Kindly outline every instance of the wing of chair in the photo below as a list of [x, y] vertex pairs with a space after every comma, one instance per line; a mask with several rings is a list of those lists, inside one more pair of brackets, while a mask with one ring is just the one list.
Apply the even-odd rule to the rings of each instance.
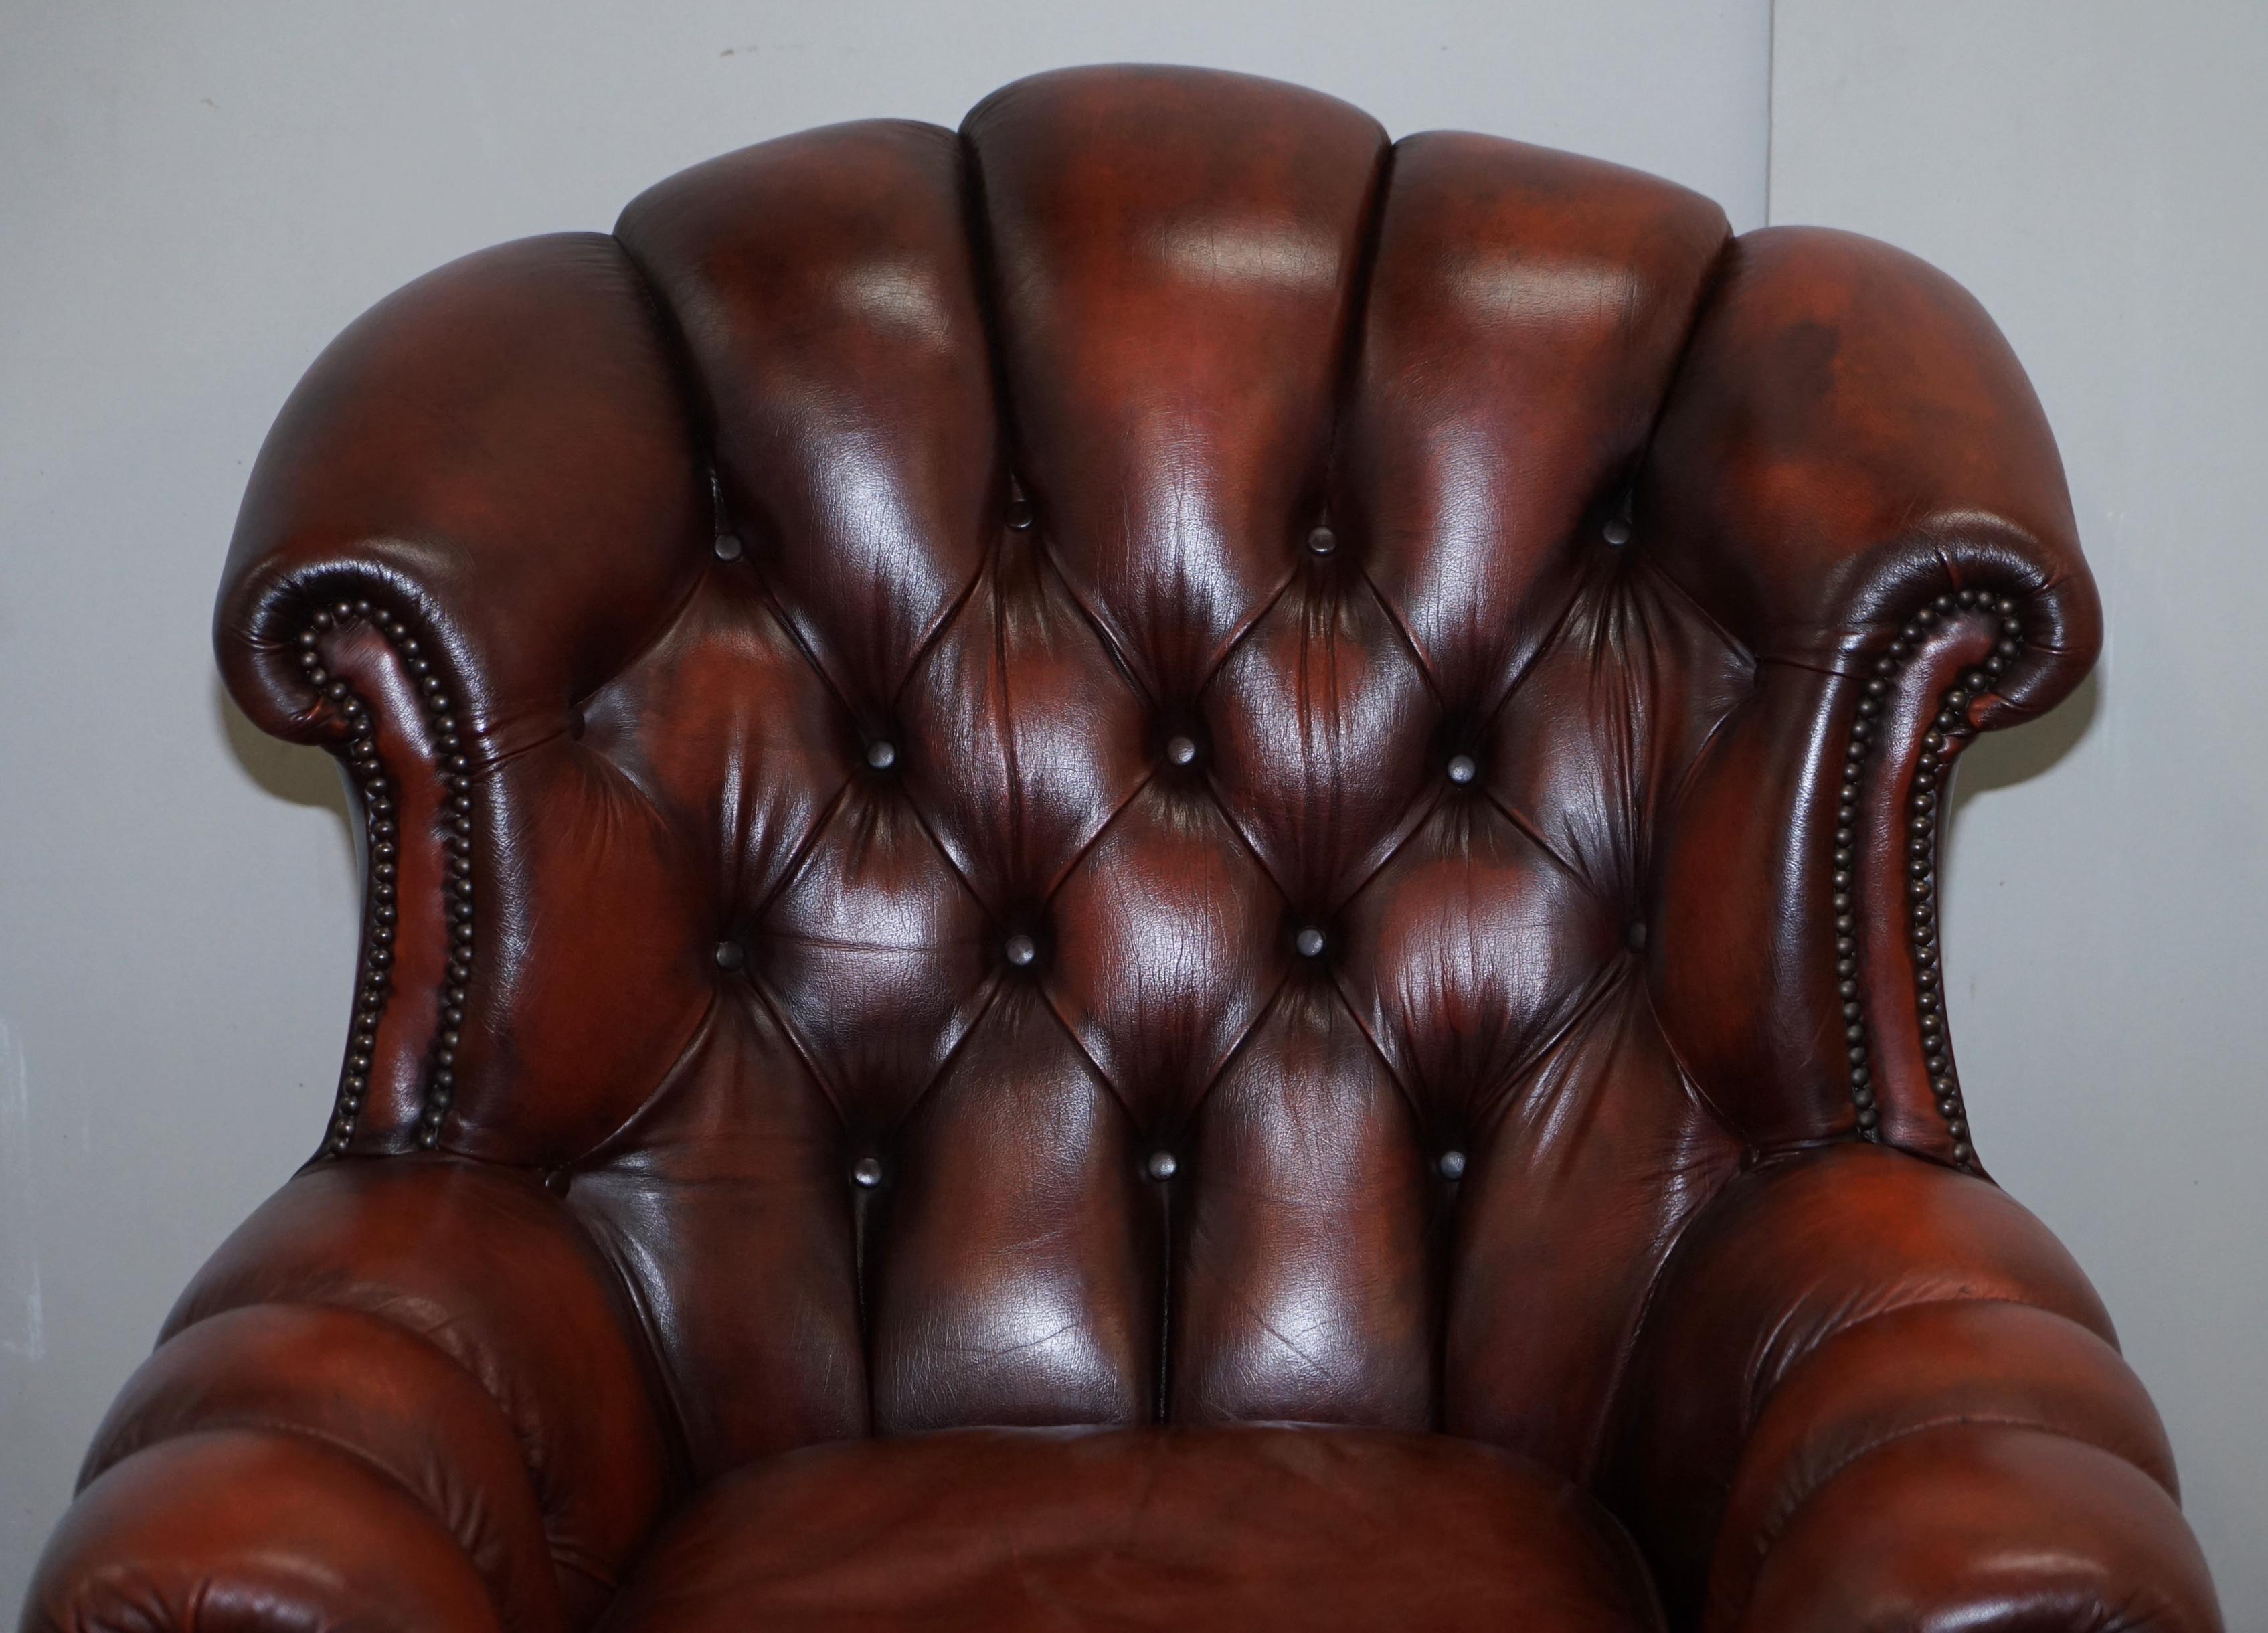
[[866, 122], [767, 143], [672, 178], [600, 233], [535, 239], [460, 261], [385, 301], [327, 350], [287, 405], [251, 479], [217, 615], [223, 673], [255, 721], [341, 757], [367, 854], [363, 947], [346, 1056], [320, 1150], [202, 1271], [103, 1427], [26, 1605], [26, 1629], [1282, 1627], [2210, 1631], [2220, 1622], [2158, 1422], [2080, 1270], [1979, 1166], [1948, 1032], [1934, 897], [1940, 813], [1963, 746], [2056, 703], [2092, 663], [2100, 620], [2045, 423], [2008, 349], [1968, 297], [1913, 259], [1846, 234], [1781, 229], [1735, 238], [1705, 200], [1616, 167], [1477, 136], [1385, 136], [1349, 107], [1280, 85], [1192, 70], [1042, 75], [988, 99], [960, 131]]

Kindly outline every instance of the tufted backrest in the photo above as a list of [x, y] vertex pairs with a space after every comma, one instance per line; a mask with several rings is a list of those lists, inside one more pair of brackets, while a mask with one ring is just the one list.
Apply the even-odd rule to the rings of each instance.
[[[699, 1472], [816, 1439], [966, 1424], [1283, 1419], [1452, 1429], [1589, 1475], [1646, 1289], [1683, 1223], [1751, 1151], [1875, 1128], [1845, 1064], [1825, 881], [1750, 862], [1800, 829], [1839, 747], [1810, 727], [1831, 666], [1761, 665], [1778, 592], [1727, 592], [1648, 450], [1700, 445], [1675, 413], [1727, 287], [1771, 272], [1770, 239], [1733, 246], [1716, 207], [1660, 180], [1512, 142], [1438, 133], [1390, 143], [1369, 118], [1326, 97], [1228, 75], [1123, 69], [1044, 75], [993, 96], [955, 133], [906, 122], [856, 123], [765, 143], [682, 173], [633, 202], [613, 235], [532, 239], [453, 266], [379, 307], [318, 364], [262, 455], [221, 612], [224, 662], [266, 724], [346, 746], [372, 828], [372, 945], [331, 1151], [369, 1155], [425, 1145], [543, 1170], [622, 1276]], [[416, 378], [432, 410], [343, 413]], [[1820, 916], [1749, 931], [1800, 895]]]

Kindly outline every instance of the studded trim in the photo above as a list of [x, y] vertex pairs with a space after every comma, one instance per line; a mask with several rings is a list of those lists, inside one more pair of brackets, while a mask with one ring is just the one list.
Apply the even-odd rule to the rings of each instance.
[[364, 623], [386, 641], [413, 684], [433, 744], [441, 806], [446, 960], [436, 1035], [429, 1050], [417, 1136], [422, 1148], [435, 1147], [453, 1096], [456, 1061], [471, 970], [474, 929], [474, 889], [471, 864], [473, 794], [453, 702], [421, 643], [401, 617], [363, 599], [319, 608], [298, 638], [301, 669], [347, 732], [342, 758], [363, 803], [368, 845], [363, 947], [350, 1033], [323, 1152], [342, 1156], [351, 1144], [368, 1092], [381, 1019], [389, 994], [398, 923], [397, 864], [401, 853], [395, 786], [380, 761], [371, 708], [345, 680], [327, 671], [320, 647], [324, 636], [352, 622]]
[[1972, 732], [1967, 712], [2021, 655], [2023, 628], [2014, 599], [1971, 587], [1938, 599], [1913, 614], [1885, 655], [1876, 660], [1857, 705], [1843, 770], [1833, 853], [1837, 970], [1853, 1102], [1861, 1138], [1879, 1141], [1880, 1114], [1862, 995], [1856, 900], [1858, 817], [1865, 788], [1867, 767], [1880, 744], [1879, 726], [1903, 671], [1940, 627], [1965, 614], [1999, 620], [1994, 648], [1980, 666], [1965, 670], [1946, 691], [1924, 736], [1902, 820], [1905, 836], [1904, 905], [1924, 1052], [1934, 1102], [1952, 1141], [1951, 1158], [1961, 1169], [1974, 1168], [1974, 1154], [1946, 1021], [1938, 931], [1938, 846], [1944, 789], [1955, 758]]

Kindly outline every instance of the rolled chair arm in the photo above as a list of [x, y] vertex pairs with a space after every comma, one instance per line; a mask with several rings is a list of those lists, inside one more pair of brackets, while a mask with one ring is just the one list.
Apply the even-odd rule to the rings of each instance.
[[1856, 234], [1791, 226], [1748, 233], [1729, 246], [1654, 434], [1638, 502], [1660, 564], [1753, 653], [1769, 661], [1856, 672], [1939, 594], [1977, 585], [2018, 600], [2027, 628], [2020, 647], [1975, 711], [1975, 723], [1993, 727], [2051, 708], [2087, 674], [2101, 643], [2101, 605], [2078, 543], [2061, 462], [2038, 399], [2007, 342], [1978, 304], [1948, 276], [1904, 252]]
[[1637, 533], [1660, 569], [1756, 661], [1756, 686], [1697, 764], [1664, 843], [1656, 983], [1662, 1018], [1704, 1091], [1752, 1144], [1771, 1150], [1856, 1131], [1958, 1166], [1976, 1166], [1943, 1009], [1936, 936], [1937, 848], [1955, 759], [1977, 732], [2034, 716], [2065, 696], [2088, 670], [2100, 644], [2100, 605], [2077, 543], [2062, 471], [2043, 414], [2008, 347], [1975, 301], [1941, 274], [1889, 246], [1846, 233], [1791, 227], [1747, 234], [1728, 248], [1657, 427], [1636, 498]]
[[2171, 1454], [2152, 1403], [2121, 1357], [2101, 1303], [2069, 1256], [2037, 1221], [1989, 1182], [1858, 1143], [1768, 1161], [1741, 1177], [1697, 1219], [1665, 1268], [1620, 1394], [1622, 1430], [1616, 1478], [1622, 1511], [1652, 1559], [1672, 1610], [1711, 1632], [1798, 1633], [1855, 1627], [2017, 1629], [2084, 1633], [2132, 1625], [2212, 1633], [2221, 1625], [2203, 1557], [2180, 1514]]
[[[576, 707], [666, 629], [713, 560], [714, 511], [670, 331], [637, 268], [612, 237], [584, 233], [532, 239], [469, 256], [412, 283], [351, 325], [319, 358], [287, 402], [260, 455], [240, 512], [215, 617], [219, 664], [232, 694], [256, 724], [287, 739], [325, 745], [343, 760], [367, 841], [365, 915], [351, 1030], [326, 1147], [333, 1155], [442, 1145], [467, 1069], [495, 1077], [517, 1057], [504, 1033], [526, 1003], [527, 857], [543, 850], [530, 806], [543, 796], [506, 771], [574, 728]], [[608, 1042], [653, 994], [630, 978], [571, 1002], [556, 1031], [596, 1084], [624, 1073]], [[642, 874], [592, 908], [601, 917], [667, 885]], [[564, 1106], [588, 1090], [569, 1072], [545, 1086]], [[455, 1146], [530, 1161], [543, 1151], [489, 1150], [473, 1135]]]
[[534, 1178], [443, 1159], [325, 1163], [303, 1173], [260, 1209], [202, 1269], [168, 1320], [158, 1349], [129, 1382], [95, 1437], [76, 1503], [38, 1569], [23, 1624], [30, 1629], [113, 1628], [491, 1627], [535, 1633], [585, 1626], [604, 1606], [662, 1505], [673, 1462], [647, 1385], [647, 1365], [608, 1275], [564, 1210]]
[[430, 637], [423, 648], [466, 719], [491, 733], [553, 717], [622, 667], [695, 584], [712, 512], [668, 330], [635, 266], [611, 236], [568, 232], [520, 240], [469, 255], [415, 281], [360, 317], [325, 349], [291, 394], [260, 452], [241, 506], [216, 610], [215, 641], [223, 673], [239, 702], [263, 729], [303, 741], [330, 741], [324, 688], [306, 681], [300, 641], [319, 612], [363, 598]]
[[434, 1515], [366, 1462], [298, 1435], [218, 1431], [173, 1438], [112, 1468], [82, 1493], [49, 1542], [37, 1570], [20, 1624], [25, 1633], [298, 1633], [315, 1628], [364, 1628], [378, 1633], [491, 1633], [502, 1626], [556, 1627], [529, 1617], [504, 1624], [477, 1569]]

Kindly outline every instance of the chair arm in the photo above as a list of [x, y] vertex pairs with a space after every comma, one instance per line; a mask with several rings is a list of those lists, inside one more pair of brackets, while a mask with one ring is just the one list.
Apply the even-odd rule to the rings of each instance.
[[314, 1628], [351, 1628], [379, 1633], [492, 1633], [501, 1626], [551, 1627], [535, 1617], [501, 1624], [489, 1590], [456, 1540], [397, 1483], [361, 1460], [296, 1434], [215, 1431], [173, 1438], [114, 1467], [81, 1493], [41, 1556], [22, 1613], [21, 1633], [300, 1633]]
[[1699, 318], [1648, 452], [1636, 506], [1653, 557], [1759, 658], [1827, 671], [1854, 671], [1939, 594], [1986, 583], [2018, 600], [2026, 626], [2022, 646], [1977, 711], [1978, 724], [1997, 726], [2051, 707], [2086, 675], [2101, 642], [2101, 606], [2078, 542], [2060, 460], [2038, 400], [2007, 343], [1977, 301], [1946, 276], [1904, 252], [1855, 234], [1802, 226], [1752, 232], [1732, 243]]
[[[586, 1625], [601, 1610], [658, 1513], [669, 1482], [669, 1455], [647, 1384], [647, 1365], [602, 1264], [560, 1205], [534, 1177], [438, 1158], [322, 1163], [302, 1173], [253, 1215], [201, 1271], [168, 1320], [158, 1350], [130, 1380], [95, 1437], [75, 1503], [40, 1564], [26, 1610], [26, 1629], [112, 1627], [139, 1606], [148, 1626], [210, 1627], [214, 1606], [230, 1607], [228, 1626], [395, 1625], [549, 1632]], [[403, 1559], [399, 1592], [387, 1556]]]
[[2083, 1630], [2139, 1625], [2205, 1632], [2220, 1627], [2209, 1577], [2178, 1510], [2172, 1457], [2152, 1403], [2117, 1352], [2107, 1314], [2077, 1267], [2040, 1223], [1988, 1181], [1855, 1142], [1768, 1161], [1740, 1177], [1697, 1217], [1664, 1269], [1621, 1388], [1615, 1490], [1675, 1611], [1704, 1629], [1959, 1626]]
[[2101, 640], [2100, 608], [2076, 536], [2059, 461], [2041, 408], [2005, 341], [1967, 293], [1915, 258], [1852, 234], [1791, 227], [1750, 233], [1729, 246], [1663, 409], [1635, 497], [1635, 536], [1650, 558], [1756, 661], [1756, 686], [1694, 769], [1662, 855], [1655, 987], [1665, 1023], [1703, 1089], [1751, 1143], [1770, 1150], [1859, 1131], [1960, 1166], [1974, 1164], [1936, 980], [1936, 847], [1954, 759], [1977, 732], [2030, 717], [2064, 697], [2088, 671]]
[[304, 674], [299, 639], [319, 611], [362, 596], [431, 637], [423, 648], [465, 716], [485, 733], [555, 726], [568, 703], [615, 673], [691, 589], [706, 557], [712, 511], [669, 334], [640, 275], [611, 236], [565, 232], [521, 240], [468, 255], [411, 283], [363, 315], [327, 348], [291, 394], [261, 450], [242, 503], [216, 610], [215, 641], [224, 675], [241, 706], [264, 730], [300, 741], [327, 741], [333, 710]]
[[[573, 730], [574, 709], [662, 632], [713, 560], [713, 509], [670, 333], [638, 272], [613, 238], [586, 233], [532, 239], [469, 256], [411, 283], [355, 322], [324, 352], [291, 396], [261, 451], [242, 504], [217, 608], [215, 638], [224, 678], [247, 713], [270, 733], [328, 747], [343, 761], [367, 839], [365, 921], [352, 1028], [326, 1150], [373, 1153], [440, 1145], [460, 1084], [517, 1059], [507, 1034], [549, 1031], [572, 1067], [545, 1085], [555, 1104], [572, 1109], [640, 1065], [620, 1057], [625, 1022], [654, 1003], [651, 967], [681, 961], [681, 948], [624, 940], [646, 959], [598, 990], [563, 995], [527, 970], [528, 918], [540, 898], [526, 881], [564, 825], [534, 819], [559, 782], [511, 775]], [[588, 912], [602, 923], [667, 894], [668, 885], [633, 868], [592, 881]], [[572, 1150], [587, 1131], [572, 1126], [510, 1144], [474, 1128], [452, 1145], [515, 1162]]]

